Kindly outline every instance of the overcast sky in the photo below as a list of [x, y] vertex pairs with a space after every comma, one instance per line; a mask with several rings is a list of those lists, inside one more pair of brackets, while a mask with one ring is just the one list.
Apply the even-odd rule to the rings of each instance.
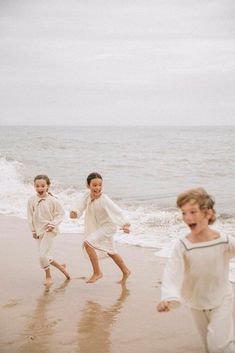
[[0, 0], [0, 124], [27, 125], [182, 125], [235, 125], [235, 0], [71, 0]]

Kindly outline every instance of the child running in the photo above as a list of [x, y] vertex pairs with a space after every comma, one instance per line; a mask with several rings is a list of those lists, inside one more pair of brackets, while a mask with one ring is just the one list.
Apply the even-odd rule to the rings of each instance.
[[231, 258], [235, 256], [235, 238], [220, 234], [208, 226], [215, 222], [214, 200], [203, 188], [196, 188], [184, 192], [178, 196], [177, 205], [182, 211], [183, 220], [190, 229], [190, 233], [176, 243], [172, 255], [165, 268], [163, 279], [161, 301], [156, 308], [161, 312], [166, 312], [181, 302], [185, 302], [190, 307], [195, 322], [204, 344], [206, 352], [213, 353], [235, 353], [234, 323], [233, 312], [233, 290], [229, 280], [229, 262]]
[[99, 173], [90, 173], [87, 178], [87, 188], [90, 190], [83, 194], [81, 199], [76, 206], [70, 213], [70, 218], [80, 218], [85, 210], [85, 233], [86, 239], [84, 242], [84, 246], [89, 257], [93, 268], [93, 275], [85, 282], [89, 283], [93, 283], [100, 279], [103, 275], [100, 268], [97, 252], [108, 255], [115, 262], [122, 272], [123, 276], [119, 283], [125, 283], [125, 282], [130, 274], [130, 270], [126, 266], [123, 260], [116, 252], [114, 244], [113, 236], [117, 229], [116, 225], [120, 226], [125, 233], [129, 233], [130, 224], [124, 216], [121, 209], [106, 195], [102, 193], [102, 186], [103, 182], [102, 177]]
[[58, 232], [58, 226], [62, 221], [64, 217], [64, 212], [62, 207], [56, 197], [53, 196], [48, 190], [51, 183], [47, 175], [37, 175], [34, 179], [34, 186], [36, 191], [36, 195], [31, 197], [28, 202], [28, 221], [30, 229], [31, 229], [33, 238], [38, 242], [40, 264], [45, 273], [45, 285], [49, 285], [52, 283], [52, 279], [50, 269], [50, 265], [52, 265], [61, 271], [68, 280], [70, 276], [66, 270], [65, 264], [61, 264], [54, 260], [50, 254], [50, 252], [54, 238]]

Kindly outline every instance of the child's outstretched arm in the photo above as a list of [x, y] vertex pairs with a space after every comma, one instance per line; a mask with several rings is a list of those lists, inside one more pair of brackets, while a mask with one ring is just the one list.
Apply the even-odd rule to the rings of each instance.
[[171, 255], [165, 267], [163, 277], [161, 289], [161, 300], [157, 306], [157, 310], [160, 312], [166, 312], [180, 305], [182, 301], [181, 296], [181, 290], [184, 277], [184, 270], [185, 272], [184, 263], [184, 249], [181, 242], [179, 240], [175, 245]]
[[125, 233], [129, 233], [130, 231], [129, 229], [130, 225], [129, 221], [125, 216], [121, 208], [110, 199], [107, 195], [103, 195], [103, 204], [105, 209], [113, 223], [121, 227], [121, 228]]
[[87, 191], [80, 195], [78, 199], [72, 207], [69, 214], [71, 219], [76, 219], [81, 217], [86, 208], [87, 204], [87, 200], [89, 196], [90, 192], [88, 191]]

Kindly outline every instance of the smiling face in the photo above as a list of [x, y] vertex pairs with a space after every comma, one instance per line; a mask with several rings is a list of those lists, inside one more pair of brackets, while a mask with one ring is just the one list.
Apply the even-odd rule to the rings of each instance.
[[48, 186], [46, 180], [42, 179], [38, 179], [36, 180], [35, 181], [34, 186], [37, 193], [39, 197], [45, 197], [47, 193], [48, 189]]
[[90, 189], [91, 193], [91, 197], [92, 199], [96, 199], [100, 197], [102, 193], [102, 179], [98, 178], [97, 178], [90, 180], [90, 184], [89, 184], [86, 186]]
[[192, 234], [196, 235], [208, 229], [208, 223], [211, 216], [209, 211], [201, 210], [199, 206], [196, 202], [192, 201], [184, 204], [181, 208], [183, 219], [183, 220], [188, 226], [191, 230]]

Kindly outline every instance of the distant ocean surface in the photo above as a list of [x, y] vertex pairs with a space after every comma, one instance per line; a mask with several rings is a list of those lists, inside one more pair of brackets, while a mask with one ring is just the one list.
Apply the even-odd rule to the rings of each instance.
[[83, 218], [79, 221], [70, 220], [68, 216], [69, 209], [80, 193], [85, 190], [86, 177], [90, 172], [97, 171], [102, 174], [104, 181], [104, 190], [127, 214], [132, 224], [132, 233], [128, 235], [118, 232], [115, 237], [116, 241], [141, 246], [167, 250], [172, 241], [185, 234], [188, 229], [182, 224], [180, 212], [175, 207], [176, 197], [180, 192], [192, 187], [202, 186], [215, 197], [218, 219], [214, 228], [227, 234], [235, 235], [234, 227], [235, 223], [235, 127], [83, 127], [57, 127], [53, 126], [43, 127], [32, 127], [0, 126], [0, 133], [0, 214], [13, 215], [26, 219], [26, 207], [28, 198], [34, 194], [33, 179], [37, 174], [47, 174], [52, 181], [51, 192], [58, 197], [66, 211], [66, 217], [61, 227], [62, 232], [72, 233], [74, 238], [83, 231]]

